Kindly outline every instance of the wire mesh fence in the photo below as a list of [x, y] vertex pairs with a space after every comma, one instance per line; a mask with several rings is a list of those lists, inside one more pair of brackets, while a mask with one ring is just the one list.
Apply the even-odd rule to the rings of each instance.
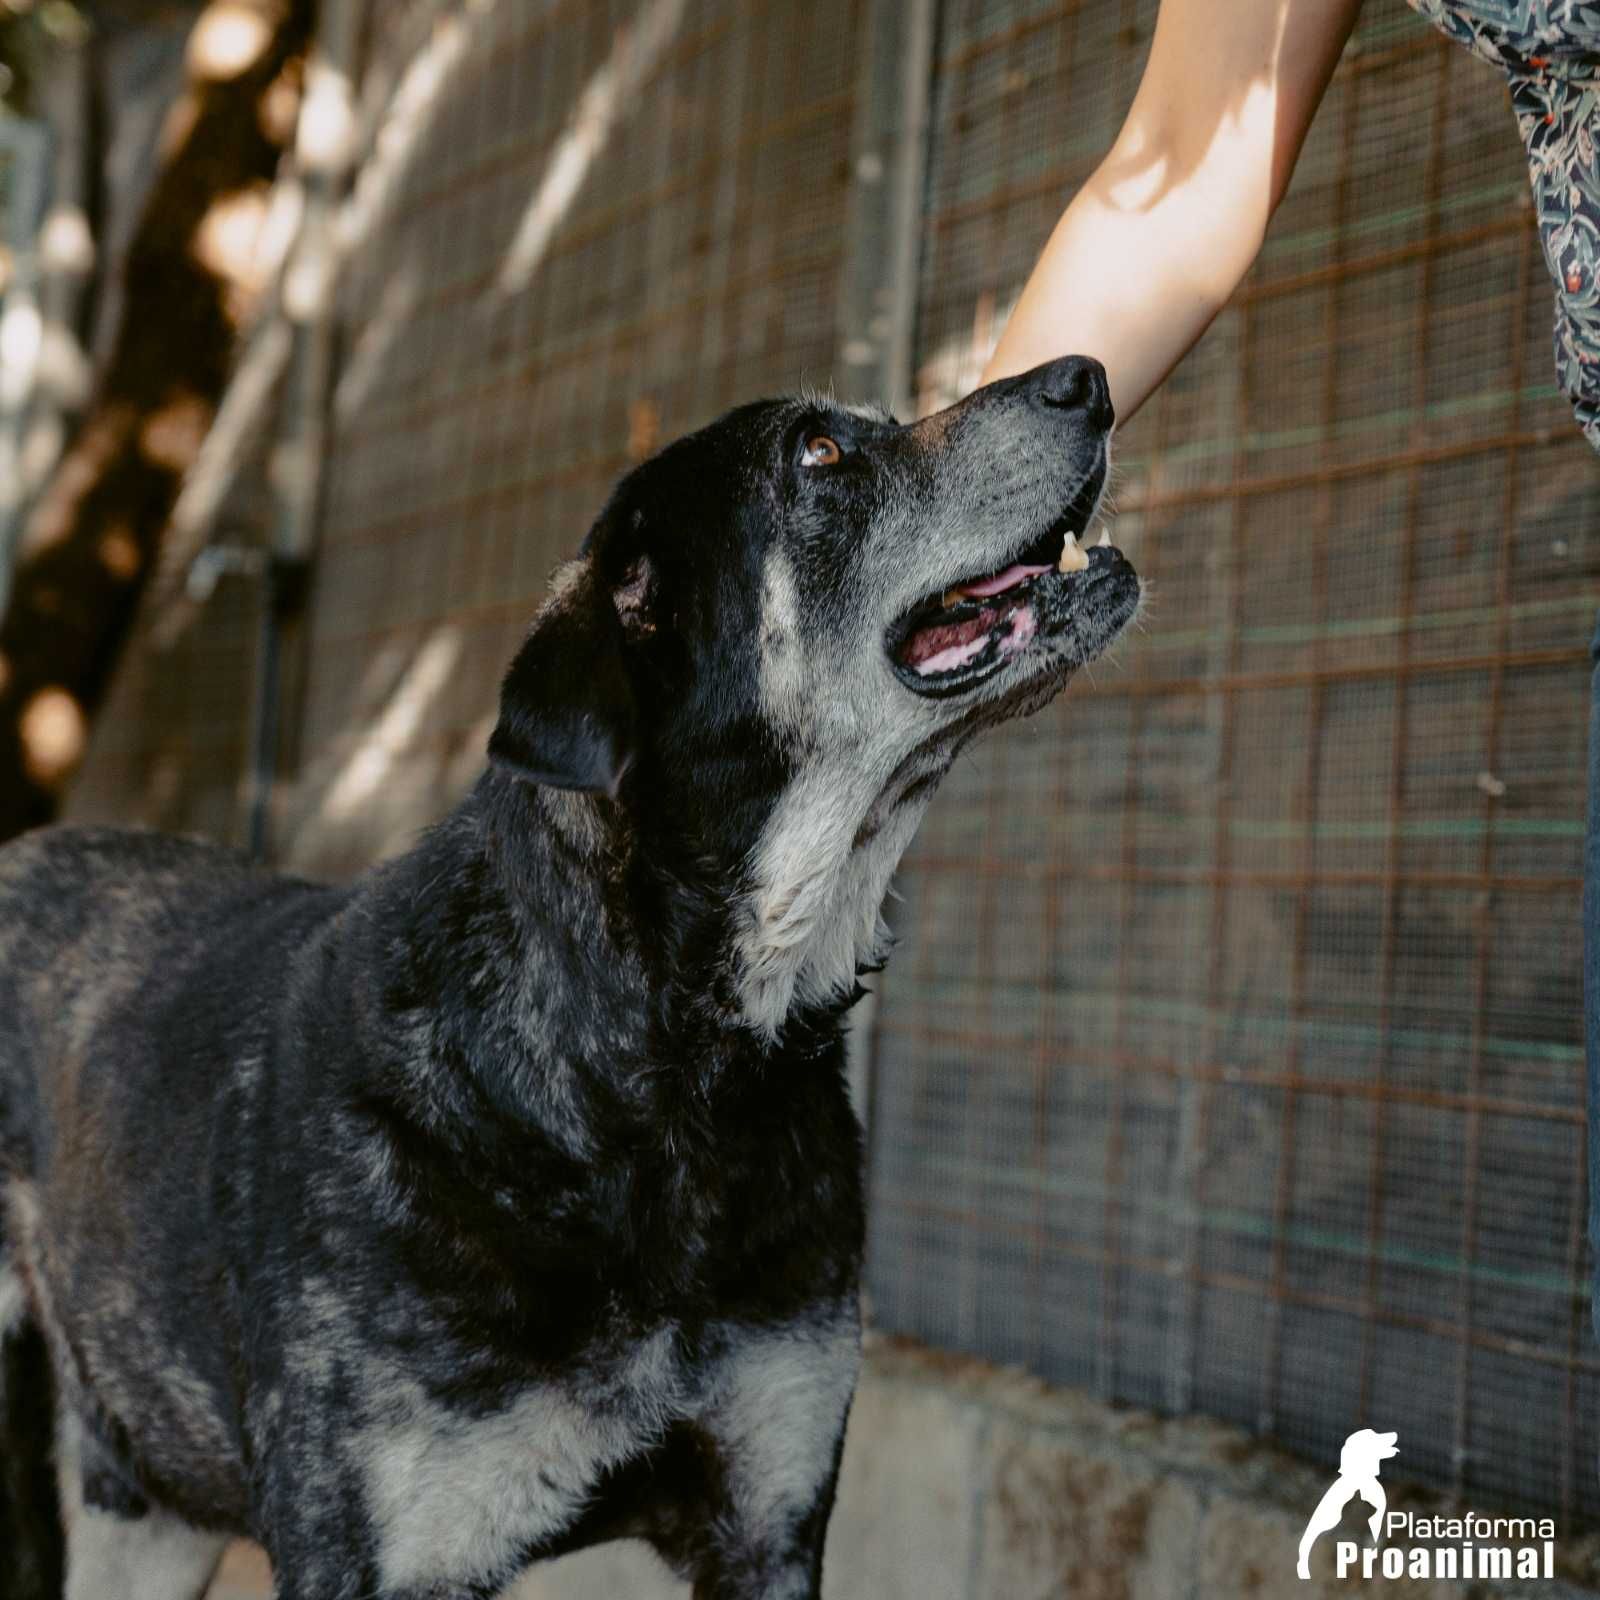
[[[1047, 714], [991, 738], [951, 775], [899, 880], [901, 953], [885, 978], [875, 1026], [870, 1291], [878, 1323], [1133, 1402], [1239, 1420], [1329, 1461], [1356, 1425], [1398, 1430], [1407, 1471], [1474, 1496], [1596, 1521], [1595, 1352], [1585, 1327], [1578, 887], [1589, 627], [1600, 592], [1597, 468], [1551, 385], [1548, 295], [1516, 134], [1499, 80], [1390, 0], [1375, 0], [1340, 69], [1262, 260], [1229, 310], [1122, 439], [1117, 537], [1152, 584], [1149, 628]], [[375, 12], [362, 87], [369, 153], [340, 219], [339, 359], [321, 543], [295, 697], [296, 778], [277, 831], [294, 866], [341, 873], [408, 841], [477, 771], [499, 673], [545, 586], [626, 463], [740, 398], [828, 380], [836, 365], [867, 0], [416, 1]], [[917, 318], [916, 394], [930, 408], [970, 386], [1059, 207], [1115, 134], [1148, 47], [1154, 0], [945, 0], [938, 13]], [[175, 566], [153, 591], [74, 804], [76, 812], [237, 833], [259, 596], [241, 579], [197, 605]], [[228, 496], [220, 524], [251, 538], [268, 451]]]
[[[1595, 1516], [1594, 1354], [1585, 1326], [1581, 1236], [1584, 1184], [1578, 923], [1587, 653], [1600, 569], [1600, 473], [1549, 388], [1550, 291], [1527, 209], [1520, 149], [1499, 82], [1397, 9], [1372, 8], [1338, 74], [1258, 269], [1188, 363], [1127, 433], [1116, 531], [1154, 590], [1149, 632], [1053, 715], [1003, 734], [950, 780], [901, 874], [903, 953], [886, 978], [878, 1028], [872, 1262], [878, 1316], [941, 1344], [1008, 1359], [1117, 1399], [1235, 1418], [1329, 1461], [1357, 1425], [1399, 1430], [1407, 1471], [1473, 1495]], [[1102, 151], [1135, 84], [1154, 5], [989, 7], [952, 0], [942, 17], [919, 352], [927, 404], [970, 385], [1059, 201]]]

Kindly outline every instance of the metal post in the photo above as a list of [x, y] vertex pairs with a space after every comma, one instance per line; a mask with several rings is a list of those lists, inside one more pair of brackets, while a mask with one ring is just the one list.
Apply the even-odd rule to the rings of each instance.
[[37, 122], [0, 113], [0, 157], [7, 169], [4, 241], [10, 253], [11, 270], [0, 297], [0, 613], [7, 603], [12, 567], [24, 513], [23, 448], [35, 391], [43, 334], [43, 318], [39, 295], [38, 235], [47, 198], [50, 141], [45, 127]]
[[876, 401], [909, 419], [913, 402], [912, 370], [923, 231], [931, 88], [936, 27], [936, 0], [870, 0], [866, 23], [866, 39], [857, 86], [852, 151], [852, 182], [841, 283], [837, 380], [843, 398]]
[[[937, 0], [870, 0], [855, 92], [851, 188], [839, 292], [838, 352], [834, 379], [842, 399], [877, 402], [907, 420], [912, 414], [915, 317], [918, 302]], [[869, 1149], [877, 994], [869, 991], [853, 1013], [848, 1039], [849, 1074], [855, 1107], [867, 1127]]]
[[319, 527], [329, 404], [335, 364], [335, 304], [339, 259], [337, 218], [355, 159], [355, 77], [366, 0], [326, 0], [310, 65], [296, 139], [296, 168], [306, 196], [302, 231], [284, 275], [281, 312], [291, 328], [292, 345], [272, 474], [278, 502], [269, 558], [252, 726], [246, 833], [249, 850], [259, 858], [268, 855], [272, 803], [279, 766], [287, 634], [297, 629], [309, 582]]

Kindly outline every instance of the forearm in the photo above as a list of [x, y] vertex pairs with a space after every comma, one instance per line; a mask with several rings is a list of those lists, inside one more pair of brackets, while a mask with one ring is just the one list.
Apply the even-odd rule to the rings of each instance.
[[1163, 0], [1143, 80], [1116, 143], [1058, 223], [984, 374], [985, 382], [1069, 353], [1094, 355], [1105, 365], [1119, 419], [1125, 422], [1195, 342], [1249, 270], [1288, 182], [1310, 123], [1360, 8], [1361, 0]]
[[1202, 335], [1249, 268], [1260, 246], [1268, 214], [1264, 198], [1255, 209], [1209, 194], [1192, 184], [1173, 189], [1148, 209], [1117, 204], [1115, 180], [1102, 168], [1079, 192], [1055, 228], [984, 373], [983, 382], [1018, 373], [1064, 353], [1094, 355], [1106, 368], [1118, 420], [1126, 421]]

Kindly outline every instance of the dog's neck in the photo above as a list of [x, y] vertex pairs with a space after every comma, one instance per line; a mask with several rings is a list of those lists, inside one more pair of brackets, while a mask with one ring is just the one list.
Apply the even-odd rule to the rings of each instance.
[[[530, 1054], [612, 1078], [635, 1069], [654, 1075], [671, 1062], [684, 1063], [709, 1082], [732, 1067], [796, 1048], [812, 1049], [854, 996], [850, 991], [828, 997], [832, 1004], [790, 1008], [776, 1029], [757, 1026], [746, 1011], [738, 933], [747, 922], [741, 866], [720, 868], [685, 840], [646, 838], [612, 800], [531, 785], [492, 768], [442, 830], [436, 848], [445, 869], [433, 869], [442, 894], [473, 910], [432, 914], [466, 933], [448, 959], [502, 1038], [516, 1037]], [[483, 906], [499, 907], [499, 927]]]
[[841, 773], [820, 770], [796, 783], [777, 805], [749, 862], [748, 881], [737, 900], [733, 961], [738, 1011], [760, 1036], [776, 1040], [795, 1011], [826, 1010], [854, 992], [860, 972], [881, 966], [889, 947], [889, 934], [881, 916], [890, 878], [920, 818], [921, 807], [889, 811], [881, 807], [875, 786]]
[[[349, 910], [354, 941], [377, 958], [357, 960], [352, 1020], [382, 1031], [359, 1056], [376, 1067], [362, 1087], [362, 1107], [434, 1160], [448, 1160], [455, 1190], [503, 1194], [583, 1191], [595, 1217], [631, 1250], [630, 1283], [688, 1270], [706, 1228], [725, 1226], [724, 1197], [762, 1193], [773, 1176], [750, 1165], [750, 1152], [788, 1119], [839, 1140], [854, 1139], [838, 1015], [794, 1018], [778, 1040], [765, 1040], [738, 1015], [728, 977], [727, 896], [669, 878], [603, 801], [563, 795], [492, 772], [414, 851], [374, 873]], [[758, 1236], [766, 1222], [744, 1220], [755, 1199], [729, 1201], [739, 1237]], [[660, 1190], [636, 1182], [640, 1172], [671, 1179]]]
[[[490, 768], [463, 809], [473, 847], [482, 852], [490, 898], [503, 905], [510, 922], [504, 953], [501, 1004], [537, 1046], [581, 1057], [602, 1054], [627, 1056], [646, 1051], [660, 1020], [648, 951], [640, 935], [629, 851], [602, 803], [591, 797], [530, 785]], [[582, 1007], [553, 1008], [552, 996], [568, 1002], [573, 995], [586, 997]]]
[[849, 757], [815, 764], [789, 787], [769, 818], [751, 858], [735, 932], [735, 968], [740, 1010], [750, 1026], [765, 1037], [777, 1039], [794, 1014], [827, 1009], [854, 992], [859, 973], [881, 967], [891, 943], [882, 915], [892, 877], [955, 753], [956, 741], [937, 736], [910, 750], [886, 773]]
[[610, 800], [529, 785], [492, 768], [453, 815], [417, 849], [404, 871], [412, 932], [449, 976], [458, 1030], [451, 1052], [512, 1112], [600, 1095], [648, 1102], [674, 1075], [701, 1096], [726, 1079], [812, 1055], [838, 1041], [843, 1015], [858, 996], [858, 972], [880, 960], [886, 941], [879, 913], [891, 874], [921, 815], [927, 793], [909, 793], [904, 776], [889, 792], [821, 774], [786, 791], [747, 860], [688, 876], [697, 854], [689, 847], [652, 849]]

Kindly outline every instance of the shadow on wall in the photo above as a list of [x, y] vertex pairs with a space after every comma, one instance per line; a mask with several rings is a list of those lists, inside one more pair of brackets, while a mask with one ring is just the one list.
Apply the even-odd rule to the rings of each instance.
[[[799, 121], [845, 123], [859, 70], [847, 45], [859, 34], [859, 7], [840, 5], [832, 22], [845, 66], [833, 95], [811, 60], [760, 52], [752, 26], [712, 7], [686, 35], [686, 0], [648, 0], [602, 40], [599, 24], [562, 21], [570, 6], [465, 0], [385, 13], [360, 83], [323, 81], [308, 98], [302, 139], [314, 142], [329, 107], [360, 107], [358, 138], [367, 153], [317, 260], [308, 255], [297, 194], [277, 195], [270, 247], [288, 262], [272, 311], [250, 334], [233, 385], [173, 519], [186, 559], [199, 537], [254, 538], [276, 515], [265, 446], [291, 352], [284, 328], [333, 304], [349, 342], [333, 392], [335, 437], [329, 467], [343, 494], [375, 511], [382, 491], [342, 447], [415, 385], [419, 338], [459, 366], [504, 355], [536, 306], [572, 290], [540, 281], [555, 248], [576, 267], [590, 247], [591, 217], [568, 239], [585, 187], [613, 183], [607, 152], [656, 165], [629, 132], [672, 141], [693, 124], [715, 130], [700, 142], [718, 181], [705, 192], [727, 230], [724, 274], [755, 248], [739, 216], [770, 202], [801, 216], [850, 178], [811, 145], [795, 142], [792, 169], [780, 161]], [[362, 686], [308, 730], [304, 771], [285, 774], [288, 854], [298, 864], [349, 868], [396, 845], [439, 811], [473, 769], [500, 659], [487, 668], [476, 658], [516, 641], [506, 628], [457, 646], [458, 663], [441, 675], [438, 630], [455, 622], [438, 597], [363, 646], [380, 680], [394, 674], [394, 706], [353, 649], [331, 667], [323, 616], [313, 623], [311, 675]], [[135, 670], [154, 695], [113, 694], [112, 731], [99, 737], [75, 812], [239, 832], [223, 792], [241, 781], [254, 668], [234, 604], [220, 629], [168, 590], [145, 607], [142, 647], [170, 659]], [[455, 274], [455, 252], [412, 225], [412, 209], [442, 168], [482, 182], [499, 259], [471, 280]], [[486, 73], [508, 48], [527, 55], [509, 92], [531, 107], [528, 72], [539, 74], [538, 99], [561, 104], [518, 200], [511, 189], [525, 135], [517, 120], [473, 116]], [[425, 500], [462, 486], [463, 463], [439, 418], [409, 438], [414, 488]], [[1186, 152], [1176, 167], [1131, 144], [1121, 152], [1114, 204], [1152, 205], [1203, 151]], [[418, 701], [441, 696], [468, 656], [483, 696], [443, 749]], [[168, 686], [198, 668], [217, 703], [179, 734]], [[702, 238], [678, 238], [672, 222], [673, 274], [699, 282], [719, 269]], [[765, 318], [769, 328], [798, 313], [781, 295], [751, 294], [714, 314]], [[629, 452], [618, 437], [590, 461], [585, 494], [595, 504]], [[667, 382], [687, 386], [705, 352], [686, 339], [673, 351]], [[785, 271], [809, 241], [773, 235], [767, 266]], [[545, 569], [578, 538], [587, 515], [574, 516], [542, 558]], [[1250, 97], [1215, 107], [1219, 131], [1247, 123]], [[523, 589], [517, 624], [531, 619], [543, 587], [544, 569]], [[516, 419], [495, 419], [497, 455], [517, 452]], [[976, 374], [967, 360], [958, 380], [924, 396], [943, 403]], [[662, 91], [661, 113], [641, 128], [639, 110], [651, 92]], [[658, 164], [674, 200], [685, 175], [673, 161]], [[643, 372], [623, 368], [633, 404], [648, 387]], [[974, 350], [997, 332], [992, 308], [974, 332]], [[404, 647], [416, 655], [414, 674], [393, 670], [392, 659]], [[752, 113], [777, 112], [790, 94], [799, 109], [762, 125]], [[835, 308], [828, 302], [806, 310], [828, 325], [830, 350]], [[188, 812], [182, 791], [192, 784], [206, 793], [197, 813]], [[725, 42], [718, 70], [700, 70], [717, 38]], [[365, 834], [355, 819], [363, 801], [378, 808]], [[667, 408], [666, 432], [699, 419]], [[730, 142], [721, 130], [732, 111], [746, 118]], [[749, 394], [737, 383], [716, 397], [716, 407]], [[825, 28], [804, 50], [832, 51]], [[773, 383], [790, 387], [806, 375], [802, 366]], [[817, 78], [814, 105], [794, 87]], [[520, 381], [529, 389], [543, 377], [536, 363]], [[601, 207], [602, 227], [626, 207]]]
[[[364, 85], [367, 156], [331, 228], [318, 240], [307, 236], [303, 198], [293, 177], [281, 183], [267, 243], [284, 269], [271, 309], [252, 327], [225, 403], [174, 512], [168, 553], [140, 618], [135, 662], [121, 675], [72, 808], [76, 816], [193, 827], [237, 837], [255, 668], [250, 607], [257, 579], [226, 583], [202, 604], [185, 592], [187, 570], [205, 542], [256, 544], [275, 517], [269, 420], [280, 407], [292, 348], [289, 329], [321, 314], [347, 286], [345, 273], [355, 258], [404, 223], [407, 200], [473, 94], [472, 77], [521, 8], [495, 0], [469, 0], [459, 8], [434, 8], [430, 26], [385, 61], [380, 48]], [[464, 651], [460, 628], [424, 624], [372, 647], [338, 730], [315, 741], [303, 772], [286, 774], [287, 854], [294, 863], [345, 872], [403, 845], [469, 781], [481, 758], [486, 729], [477, 716], [440, 750], [430, 710], [445, 692]], [[682, 27], [685, 0], [652, 0], [615, 32], [554, 139], [471, 319], [477, 323], [525, 292], [598, 161]], [[333, 394], [335, 425], [359, 425], [368, 404], [390, 401], [402, 379], [390, 370], [396, 344], [417, 333], [414, 318], [433, 281], [414, 250], [388, 272], [374, 313], [362, 317]], [[359, 90], [345, 78], [308, 96], [300, 143], [313, 139], [330, 104], [347, 118]], [[486, 690], [505, 663], [497, 659], [476, 669]], [[515, 644], [497, 629], [490, 653]], [[525, 625], [538, 605], [535, 594], [519, 615]], [[199, 666], [205, 689], [188, 680]], [[404, 782], [390, 782], [404, 763]]]
[[338, 875], [359, 870], [368, 860], [401, 852], [473, 781], [481, 769], [494, 715], [490, 710], [445, 745], [429, 737], [463, 650], [462, 631], [448, 624], [430, 631], [414, 654], [399, 645], [380, 650], [369, 665], [357, 697], [353, 732], [328, 744], [309, 760], [291, 801], [285, 829], [287, 867], [303, 872]]

